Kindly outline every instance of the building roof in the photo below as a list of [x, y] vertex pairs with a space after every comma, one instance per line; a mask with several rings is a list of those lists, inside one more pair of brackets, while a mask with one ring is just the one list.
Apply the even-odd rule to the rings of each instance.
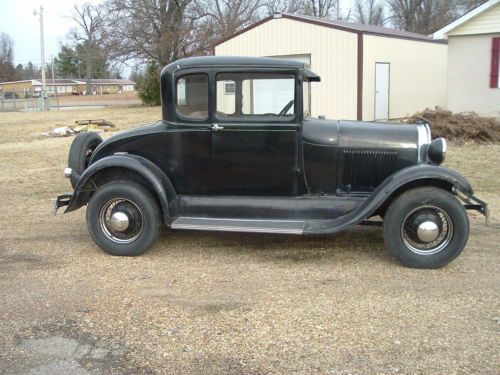
[[451, 31], [455, 29], [473, 18], [481, 14], [487, 10], [498, 4], [500, 4], [500, 0], [490, 0], [475, 8], [444, 27], [433, 34], [434, 39], [443, 39], [447, 38], [447, 34]]
[[[71, 79], [57, 79], [47, 78], [46, 80], [46, 84], [47, 86], [60, 85], [75, 85], [76, 83], [80, 83], [79, 81]], [[35, 80], [33, 80], [33, 85], [38, 86], [38, 85], [42, 85], [42, 81], [39, 79]]]
[[[86, 79], [56, 79], [46, 78], [46, 86], [59, 85], [77, 85], [86, 84]], [[101, 85], [134, 85], [137, 84], [133, 81], [125, 79], [92, 79], [91, 82], [92, 84]], [[42, 84], [41, 79], [34, 79], [32, 80], [13, 81], [5, 82], [0, 82], [0, 85], [7, 84], [11, 84], [27, 82], [31, 82], [35, 86], [41, 86]]]
[[[137, 84], [133, 81], [125, 79], [93, 79], [91, 80], [92, 84], [109, 84], [128, 85], [133, 85]], [[85, 80], [80, 80], [84, 83], [85, 83]]]
[[35, 80], [20, 80], [18, 81], [14, 81], [0, 82], [0, 85], [7, 84], [23, 83], [28, 82], [32, 82]]
[[434, 43], [446, 43], [445, 41], [437, 40], [425, 35], [373, 25], [369, 25], [337, 20], [331, 20], [317, 17], [293, 14], [285, 13], [276, 13], [257, 22], [217, 42], [216, 45], [221, 44], [253, 28], [273, 19], [285, 18], [307, 23], [311, 23], [319, 26], [332, 28], [353, 33], [395, 38], [406, 39]]

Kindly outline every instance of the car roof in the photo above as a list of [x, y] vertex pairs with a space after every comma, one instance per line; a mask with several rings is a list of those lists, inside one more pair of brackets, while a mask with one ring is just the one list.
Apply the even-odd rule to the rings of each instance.
[[254, 57], [232, 56], [203, 56], [199, 57], [191, 57], [178, 60], [164, 67], [162, 72], [162, 76], [166, 73], [172, 73], [180, 69], [200, 67], [250, 67], [277, 68], [286, 68], [294, 70], [304, 70], [306, 76], [316, 77], [320, 78], [317, 75], [309, 70], [308, 64], [301, 62], [292, 60], [268, 57]]

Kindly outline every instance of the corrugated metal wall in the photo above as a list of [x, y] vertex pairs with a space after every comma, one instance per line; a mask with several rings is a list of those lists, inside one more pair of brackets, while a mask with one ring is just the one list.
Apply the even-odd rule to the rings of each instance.
[[269, 21], [217, 46], [214, 54], [221, 56], [235, 55], [242, 56], [273, 56], [278, 55], [311, 54], [311, 68], [321, 76], [322, 82], [312, 84], [312, 116], [324, 115], [331, 118], [356, 119], [357, 101], [356, 96], [357, 74], [357, 34], [346, 32], [288, 19], [281, 18]]
[[[311, 69], [321, 76], [321, 82], [312, 84], [312, 116], [324, 115], [329, 118], [355, 120], [357, 116], [357, 34], [285, 18], [277, 18], [264, 23], [218, 45], [215, 50], [215, 55], [264, 56], [311, 54]], [[398, 118], [410, 115], [427, 107], [446, 106], [447, 66], [447, 44], [421, 42], [398, 38], [364, 35], [363, 82], [363, 120], [374, 121], [375, 91], [375, 62], [390, 62], [390, 81], [389, 118]]]
[[446, 108], [447, 68], [447, 44], [421, 42], [403, 39], [364, 35], [363, 94], [363, 120], [374, 120], [375, 96], [375, 62], [390, 62], [390, 83], [389, 118], [398, 118], [413, 114], [428, 107], [441, 106]]

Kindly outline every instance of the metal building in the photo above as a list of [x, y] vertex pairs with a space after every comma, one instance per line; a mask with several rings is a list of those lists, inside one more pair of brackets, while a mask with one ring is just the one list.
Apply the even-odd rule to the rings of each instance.
[[436, 40], [423, 35], [381, 27], [329, 20], [313, 17], [280, 13], [266, 18], [250, 26], [219, 42], [215, 47], [215, 55], [224, 56], [268, 56], [294, 59], [308, 63], [314, 71], [321, 76], [321, 82], [312, 85], [311, 95], [312, 105], [311, 111], [313, 116], [323, 115], [330, 118], [361, 120], [380, 120], [400, 118], [410, 115], [427, 107], [446, 106], [446, 80], [447, 48], [446, 41]]

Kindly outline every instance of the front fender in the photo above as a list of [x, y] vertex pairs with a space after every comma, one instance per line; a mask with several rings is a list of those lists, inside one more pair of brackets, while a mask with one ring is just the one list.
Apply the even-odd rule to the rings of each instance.
[[143, 157], [131, 154], [116, 155], [116, 154], [101, 159], [92, 164], [85, 170], [81, 176], [65, 211], [65, 213], [73, 211], [85, 205], [88, 201], [89, 191], [86, 187], [92, 183], [92, 177], [98, 173], [108, 168], [122, 168], [135, 172], [143, 177], [149, 184], [155, 195], [160, 202], [165, 222], [170, 224], [171, 218], [171, 214], [177, 212], [177, 202], [175, 190], [171, 182], [167, 176], [159, 167], [149, 160]]
[[473, 191], [472, 187], [468, 181], [459, 173], [451, 169], [445, 167], [427, 164], [421, 164], [402, 169], [387, 178], [374, 192], [375, 193], [380, 190], [386, 192], [390, 191], [390, 194], [398, 188], [406, 184], [414, 181], [427, 179], [444, 181], [449, 183], [463, 193], [472, 195]]
[[350, 226], [358, 224], [372, 216], [376, 211], [380, 207], [399, 189], [407, 185], [420, 180], [431, 180], [444, 182], [455, 188], [467, 196], [471, 196], [473, 192], [472, 186], [462, 175], [455, 171], [445, 167], [425, 164], [421, 164], [405, 168], [386, 178], [364, 203], [356, 210], [342, 217], [331, 220], [311, 222], [306, 227], [304, 231], [308, 233], [333, 233], [344, 229]]

